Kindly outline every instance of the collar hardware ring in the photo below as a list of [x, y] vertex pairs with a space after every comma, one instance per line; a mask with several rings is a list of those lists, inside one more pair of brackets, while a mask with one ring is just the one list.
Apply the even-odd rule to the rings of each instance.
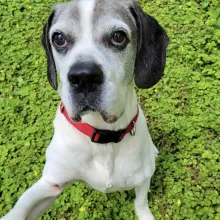
[[130, 132], [131, 136], [135, 136], [136, 134], [136, 123], [133, 121], [132, 120], [133, 128]]

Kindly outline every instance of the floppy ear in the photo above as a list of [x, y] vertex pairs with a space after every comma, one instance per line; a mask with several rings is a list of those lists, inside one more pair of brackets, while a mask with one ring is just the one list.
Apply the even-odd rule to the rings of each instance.
[[49, 38], [49, 32], [52, 22], [55, 12], [56, 11], [53, 11], [43, 29], [43, 33], [42, 37], [41, 42], [46, 52], [47, 58], [47, 72], [48, 80], [51, 86], [56, 90], [57, 88], [57, 73], [55, 64], [52, 52], [52, 50]]
[[149, 88], [153, 86], [160, 80], [163, 75], [164, 70], [166, 61], [166, 50], [169, 40], [167, 35], [163, 28], [162, 28], [154, 18], [146, 14], [140, 7], [140, 6], [134, 3], [134, 7], [130, 8], [134, 18], [135, 18], [137, 30], [137, 52], [135, 64], [135, 81], [136, 85], [140, 88]]

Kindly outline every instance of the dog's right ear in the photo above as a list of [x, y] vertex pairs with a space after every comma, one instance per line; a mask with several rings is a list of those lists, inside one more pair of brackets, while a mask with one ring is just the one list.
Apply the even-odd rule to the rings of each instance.
[[49, 38], [49, 31], [53, 20], [54, 14], [55, 16], [55, 11], [53, 11], [51, 15], [50, 15], [46, 24], [44, 25], [42, 39], [41, 37], [41, 42], [46, 52], [47, 58], [47, 72], [48, 80], [51, 86], [56, 90], [57, 88], [57, 73], [55, 64], [52, 52], [52, 50]]

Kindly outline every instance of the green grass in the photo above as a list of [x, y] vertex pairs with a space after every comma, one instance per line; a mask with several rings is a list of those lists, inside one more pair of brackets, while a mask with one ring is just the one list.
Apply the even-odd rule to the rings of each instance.
[[[140, 2], [145, 11], [155, 17], [166, 29], [170, 38], [165, 76], [154, 88], [138, 91], [139, 101], [146, 115], [153, 140], [160, 150], [160, 154], [157, 160], [157, 168], [153, 178], [149, 196], [150, 208], [157, 219], [216, 220], [220, 219], [220, 142], [219, 138], [220, 126], [220, 9], [220, 0], [179, 0], [161, 0], [151, 1], [142, 0]], [[52, 123], [59, 100], [58, 96], [49, 85], [46, 76], [46, 60], [44, 52], [40, 44], [40, 38], [42, 31], [42, 27], [48, 17], [52, 4], [58, 1], [52, 0], [47, 1], [39, 0], [0, 0], [0, 131], [0, 216], [6, 214], [13, 206], [21, 194], [29, 187], [40, 178], [45, 160], [45, 152], [53, 133]], [[45, 220], [54, 219], [68, 219], [73, 220], [82, 219], [131, 220], [135, 219], [133, 199], [134, 199], [134, 191], [113, 193], [106, 195], [93, 190], [82, 184], [76, 183], [64, 191], [55, 204], [41, 219]]]

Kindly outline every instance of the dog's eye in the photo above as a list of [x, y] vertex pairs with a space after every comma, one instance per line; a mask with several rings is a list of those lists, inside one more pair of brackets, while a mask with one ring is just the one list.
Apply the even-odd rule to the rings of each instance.
[[127, 39], [126, 33], [122, 31], [118, 31], [116, 32], [112, 35], [112, 39], [111, 40], [112, 44], [116, 45], [120, 45], [124, 44]]
[[68, 45], [67, 41], [64, 36], [60, 33], [54, 33], [52, 40], [53, 40], [54, 44], [58, 47], [62, 47], [62, 48], [67, 46]]

